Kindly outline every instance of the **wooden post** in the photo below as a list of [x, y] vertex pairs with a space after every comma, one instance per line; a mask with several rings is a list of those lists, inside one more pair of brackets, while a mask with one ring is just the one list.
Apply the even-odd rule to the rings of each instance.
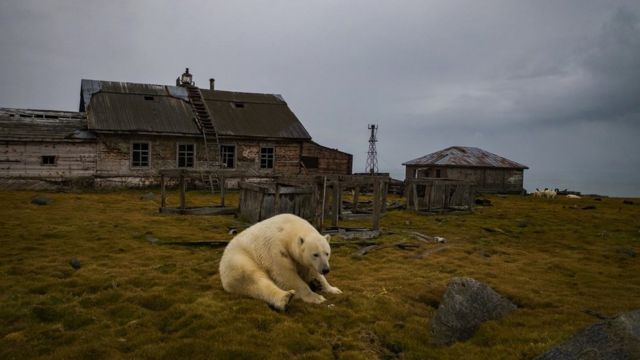
[[389, 186], [389, 181], [383, 181], [382, 188], [382, 196], [381, 213], [385, 213], [386, 212], [387, 202], [387, 198]]
[[164, 175], [161, 175], [160, 179], [161, 191], [161, 201], [160, 208], [161, 210], [166, 207], [166, 180]]
[[185, 209], [186, 202], [185, 199], [185, 178], [183, 173], [180, 173], [179, 178], [180, 198], [180, 209]]
[[353, 199], [353, 203], [352, 212], [355, 213], [357, 212], [359, 199], [360, 190], [360, 186], [358, 185], [356, 185], [354, 191]]
[[325, 175], [323, 178], [323, 180], [322, 199], [321, 208], [320, 222], [321, 226], [320, 225], [320, 230], [321, 232], [324, 228], [324, 216], [326, 209], [326, 195], [327, 180]]
[[[412, 193], [414, 205], [414, 209], [416, 212], [419, 211], [419, 203], [417, 183], [414, 182], [412, 185]], [[426, 192], [426, 187], [425, 190]]]
[[334, 181], [336, 182], [333, 182], [332, 205], [332, 226], [337, 227], [338, 225], [338, 219], [340, 211], [340, 184], [338, 181]]
[[405, 189], [405, 207], [406, 209], [410, 209], [411, 203], [410, 198], [411, 200], [412, 194], [412, 184], [410, 180], [408, 180]]
[[279, 214], [280, 198], [280, 186], [277, 181], [275, 184], [274, 203], [274, 213], [273, 215]]
[[221, 205], [221, 207], [225, 208], [225, 180], [223, 175], [220, 175], [219, 177], [220, 187]]
[[375, 179], [373, 189], [373, 219], [372, 230], [379, 230], [380, 226], [380, 221], [381, 199], [381, 182], [379, 179]]

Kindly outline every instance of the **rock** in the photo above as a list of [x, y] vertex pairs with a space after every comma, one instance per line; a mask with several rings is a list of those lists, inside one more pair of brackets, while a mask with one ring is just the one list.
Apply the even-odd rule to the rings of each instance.
[[449, 345], [457, 341], [463, 341], [471, 338], [479, 326], [486, 321], [498, 319], [517, 308], [514, 304], [496, 292], [487, 285], [470, 278], [452, 278], [449, 283], [446, 291], [435, 315], [430, 324], [431, 341], [435, 344], [442, 345]]
[[492, 206], [492, 204], [490, 200], [485, 198], [479, 198], [474, 200], [476, 205], [485, 206]]
[[597, 323], [578, 332], [570, 339], [534, 359], [538, 360], [547, 360], [592, 359], [607, 360], [628, 359], [640, 359], [640, 309], [621, 314], [613, 318]]
[[148, 192], [140, 197], [140, 200], [150, 201], [155, 200], [157, 199], [157, 195], [152, 192]]
[[42, 206], [51, 204], [53, 202], [52, 200], [45, 197], [36, 197], [31, 200], [31, 203], [37, 205]]
[[596, 206], [592, 205], [588, 205], [581, 208], [584, 210], [591, 210], [596, 209]]
[[160, 240], [154, 236], [150, 233], [146, 233], [148, 234], [145, 234], [144, 238], [152, 244], [154, 245], [158, 243]]
[[69, 263], [72, 268], [76, 270], [80, 269], [82, 265], [80, 261], [76, 258], [72, 258], [69, 262]]
[[623, 199], [623, 204], [632, 205], [635, 203], [631, 200], [625, 199], [624, 201]]

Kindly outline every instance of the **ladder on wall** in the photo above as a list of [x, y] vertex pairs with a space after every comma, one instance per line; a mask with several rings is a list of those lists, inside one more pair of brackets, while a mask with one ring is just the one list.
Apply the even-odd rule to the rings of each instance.
[[[206, 164], [205, 169], [209, 170], [221, 168], [219, 137], [214, 125], [213, 120], [199, 88], [191, 85], [185, 86], [189, 99], [192, 105], [193, 113], [197, 124], [201, 131], [203, 137], [205, 150], [205, 156]], [[216, 188], [220, 189], [221, 185], [217, 176], [213, 177], [210, 172], [207, 177], [201, 175], [202, 181], [208, 184], [213, 194]]]

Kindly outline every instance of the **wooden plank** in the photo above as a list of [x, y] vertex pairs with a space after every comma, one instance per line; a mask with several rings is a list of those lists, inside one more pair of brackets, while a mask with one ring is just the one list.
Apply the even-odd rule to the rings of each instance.
[[280, 213], [280, 186], [277, 182], [275, 185], [274, 202], [274, 215]]
[[161, 209], [165, 207], [166, 207], [166, 180], [164, 175], [161, 175], [160, 177], [161, 193], [161, 202], [160, 207]]
[[218, 180], [220, 184], [221, 203], [221, 206], [224, 207], [225, 205], [225, 179], [223, 175], [220, 175], [219, 179]]
[[389, 183], [388, 181], [384, 181], [383, 183], [382, 190], [382, 196], [381, 213], [382, 213], [386, 212], [387, 206], [387, 199], [389, 187]]
[[376, 179], [374, 182], [373, 191], [373, 220], [372, 229], [377, 231], [380, 227], [381, 200], [381, 180]]
[[[418, 211], [419, 209], [418, 198], [417, 183], [413, 183], [412, 186], [413, 205], [415, 211]], [[425, 190], [426, 192], [426, 189]]]
[[353, 204], [352, 211], [353, 213], [357, 212], [359, 199], [360, 190], [360, 186], [355, 186], [354, 191], [353, 200]]
[[336, 226], [338, 225], [338, 221], [340, 210], [341, 205], [340, 196], [340, 183], [336, 181], [332, 183], [332, 222], [332, 226]]
[[185, 179], [184, 175], [180, 175], [179, 178], [180, 201], [180, 209], [185, 209], [186, 205], [185, 190]]

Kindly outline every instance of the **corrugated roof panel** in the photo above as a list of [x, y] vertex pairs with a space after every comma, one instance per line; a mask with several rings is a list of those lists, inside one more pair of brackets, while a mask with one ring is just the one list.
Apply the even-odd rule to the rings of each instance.
[[86, 119], [84, 113], [76, 112], [51, 111], [45, 110], [14, 109], [0, 108], [0, 139], [10, 141], [90, 141], [95, 139], [95, 134], [86, 131]]
[[[143, 131], [163, 133], [200, 134], [194, 119], [186, 89], [182, 87], [90, 80], [82, 80], [82, 93], [84, 104], [91, 104], [88, 110], [89, 128], [106, 131]], [[270, 138], [311, 139], [310, 135], [280, 95], [212, 90], [201, 89], [202, 95], [212, 116], [217, 132], [224, 136], [266, 137]], [[154, 101], [144, 102], [144, 95], [154, 97]]]
[[483, 167], [511, 168], [524, 169], [528, 169], [528, 167], [513, 161], [476, 147], [469, 147], [453, 146], [404, 163], [402, 165], [417, 165], [424, 166], [428, 165], [445, 166]]
[[149, 95], [121, 93], [100, 92], [93, 95], [88, 111], [88, 128], [96, 131], [151, 132], [196, 135], [201, 133], [193, 120], [193, 114], [189, 103], [170, 96]]
[[216, 129], [220, 135], [282, 138], [311, 139], [309, 134], [301, 123], [284, 102], [254, 102], [242, 101], [247, 97], [238, 97], [233, 100], [206, 100], [207, 105], [213, 116]]

